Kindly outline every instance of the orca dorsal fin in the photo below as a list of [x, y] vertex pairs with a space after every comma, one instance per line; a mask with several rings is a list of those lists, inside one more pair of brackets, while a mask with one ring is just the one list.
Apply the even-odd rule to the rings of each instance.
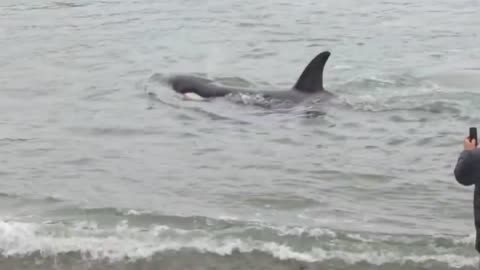
[[325, 65], [330, 55], [330, 51], [324, 51], [311, 60], [304, 70], [295, 84], [294, 89], [303, 92], [307, 93], [311, 93], [324, 90], [323, 85], [323, 73]]

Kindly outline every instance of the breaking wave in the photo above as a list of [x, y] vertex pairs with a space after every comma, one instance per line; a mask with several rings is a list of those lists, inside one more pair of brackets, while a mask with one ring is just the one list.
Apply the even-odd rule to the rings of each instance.
[[[115, 265], [123, 265], [121, 269], [140, 269], [132, 268], [137, 264], [144, 264], [149, 267], [159, 267], [169, 265], [168, 269], [191, 269], [223, 265], [227, 269], [233, 269], [236, 264], [239, 270], [267, 264], [274, 270], [289, 264], [294, 269], [303, 269], [307, 267], [325, 267], [329, 265], [343, 265], [347, 270], [359, 264], [366, 264], [373, 268], [394, 264], [399, 269], [425, 268], [431, 266], [468, 269], [477, 265], [478, 259], [473, 252], [473, 237], [410, 235], [383, 235], [368, 233], [343, 232], [319, 228], [285, 227], [276, 227], [272, 225], [219, 220], [212, 220], [223, 225], [213, 224], [201, 226], [186, 226], [182, 228], [156, 223], [143, 226], [131, 226], [126, 219], [113, 226], [109, 226], [93, 221], [79, 221], [71, 223], [56, 221], [33, 223], [13, 221], [0, 221], [0, 266], [15, 260], [33, 262], [47, 268], [65, 261], [95, 265], [95, 269]], [[135, 216], [147, 215], [128, 211]], [[186, 262], [190, 261], [192, 265], [182, 264], [177, 261]], [[184, 218], [183, 222], [191, 223], [190, 218]]]

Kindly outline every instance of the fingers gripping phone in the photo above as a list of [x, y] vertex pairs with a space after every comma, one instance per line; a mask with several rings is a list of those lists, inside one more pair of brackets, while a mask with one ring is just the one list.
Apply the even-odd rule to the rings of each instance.
[[475, 139], [476, 143], [476, 146], [478, 146], [477, 129], [475, 127], [471, 127], [469, 133], [469, 137], [470, 141], [473, 139]]

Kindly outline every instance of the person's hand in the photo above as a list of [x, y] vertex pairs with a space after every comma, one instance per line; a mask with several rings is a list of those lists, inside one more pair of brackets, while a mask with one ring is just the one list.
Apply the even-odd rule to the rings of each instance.
[[464, 141], [464, 149], [467, 150], [472, 150], [476, 148], [476, 140], [474, 139], [471, 140], [471, 142], [469, 137], [466, 137]]

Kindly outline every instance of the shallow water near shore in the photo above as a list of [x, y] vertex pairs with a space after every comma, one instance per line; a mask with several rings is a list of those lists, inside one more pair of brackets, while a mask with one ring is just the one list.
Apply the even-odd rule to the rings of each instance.
[[[403, 269], [478, 269], [478, 254], [474, 251], [473, 188], [457, 184], [452, 172], [469, 127], [480, 124], [479, 98], [480, 70], [478, 1], [385, 1], [371, 4], [364, 1], [306, 1], [299, 3], [280, 0], [258, 1], [159, 2], [146, 0], [130, 1], [4, 1], [0, 5], [0, 82], [1, 88], [0, 115], [0, 269]], [[185, 100], [159, 81], [170, 74], [192, 73], [224, 84], [255, 89], [290, 88], [314, 55], [325, 50], [332, 52], [325, 69], [324, 86], [336, 96], [330, 101], [314, 100], [293, 106], [272, 108], [253, 95], [202, 101]]]

